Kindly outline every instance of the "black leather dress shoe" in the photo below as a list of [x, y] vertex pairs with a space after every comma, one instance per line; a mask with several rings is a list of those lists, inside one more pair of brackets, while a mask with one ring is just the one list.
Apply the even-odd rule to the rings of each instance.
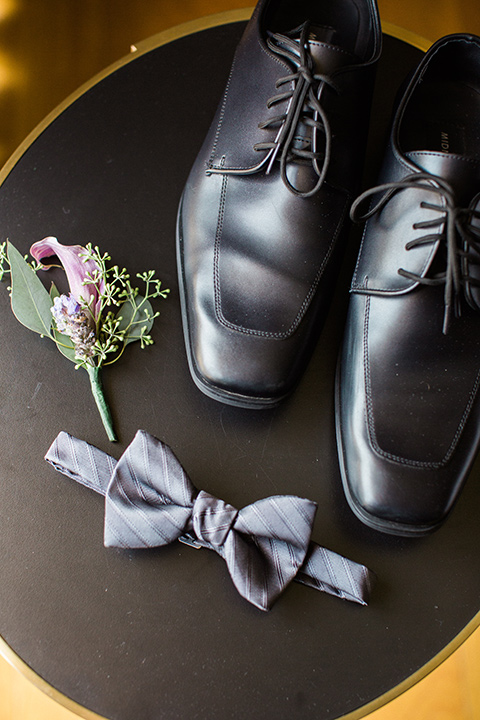
[[380, 55], [381, 36], [375, 0], [260, 0], [237, 49], [228, 84], [211, 127], [186, 184], [178, 214], [177, 244], [183, 320], [189, 364], [194, 381], [204, 393], [225, 403], [251, 408], [272, 406], [290, 392], [305, 365], [329, 305], [345, 234], [349, 208], [361, 174], [376, 61]]
[[379, 184], [361, 195], [352, 207], [353, 218], [368, 218], [353, 280], [345, 336], [337, 377], [337, 437], [345, 491], [350, 507], [365, 524], [384, 532], [406, 536], [422, 535], [438, 527], [447, 516], [459, 494], [480, 445], [480, 287], [480, 38], [469, 35], [451, 35], [435, 43], [421, 62], [398, 106]]

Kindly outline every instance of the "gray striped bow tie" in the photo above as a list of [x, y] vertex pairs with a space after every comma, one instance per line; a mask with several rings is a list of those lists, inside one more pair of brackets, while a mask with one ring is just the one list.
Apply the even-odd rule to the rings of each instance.
[[143, 431], [138, 431], [134, 439], [118, 461], [95, 447], [64, 432], [59, 434], [44, 458], [62, 473], [105, 496], [104, 545], [125, 548], [147, 548], [165, 545], [177, 540], [214, 550], [225, 560], [233, 582], [241, 595], [262, 610], [268, 610], [292, 579], [322, 591], [365, 605], [368, 601], [372, 577], [369, 569], [309, 541], [317, 505], [313, 501], [292, 496], [275, 496], [260, 500], [239, 510], [207, 493], [195, 489], [170, 447]]

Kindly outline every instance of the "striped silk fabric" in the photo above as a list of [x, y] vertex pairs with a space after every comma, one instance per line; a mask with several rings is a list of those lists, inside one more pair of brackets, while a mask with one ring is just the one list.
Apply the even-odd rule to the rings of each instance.
[[294, 496], [274, 496], [260, 500], [239, 510], [206, 492], [196, 490], [170, 447], [143, 431], [138, 431], [134, 439], [118, 461], [97, 448], [64, 432], [57, 436], [45, 458], [55, 469], [91, 489], [105, 496], [104, 544], [109, 547], [130, 548], [148, 548], [162, 546], [179, 540], [195, 546], [215, 550], [225, 561], [234, 584], [244, 598], [262, 610], [268, 610], [292, 579], [314, 588], [362, 604], [367, 604], [373, 575], [367, 568], [309, 541], [317, 505], [312, 501]]

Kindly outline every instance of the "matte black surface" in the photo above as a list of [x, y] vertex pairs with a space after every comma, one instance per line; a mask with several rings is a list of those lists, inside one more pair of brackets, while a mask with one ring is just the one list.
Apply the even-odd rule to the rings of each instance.
[[[143, 351], [135, 345], [103, 376], [121, 442], [114, 446], [107, 441], [91, 397], [85, 372], [77, 370], [47, 341], [20, 326], [10, 311], [5, 282], [0, 289], [0, 402], [1, 414], [0, 497], [0, 633], [25, 662], [62, 693], [111, 720], [266, 718], [334, 719], [367, 703], [410, 675], [444, 647], [479, 610], [480, 587], [478, 462], [451, 517], [437, 533], [422, 540], [399, 540], [365, 528], [349, 510], [342, 492], [335, 445], [333, 409], [334, 372], [358, 234], [353, 237], [336, 298], [312, 361], [296, 393], [275, 411], [253, 411], [224, 406], [204, 396], [193, 384], [188, 371], [181, 328], [174, 250], [176, 208], [182, 187], [214, 112], [243, 22], [198, 33], [138, 57], [99, 83], [61, 114], [22, 156], [0, 189], [1, 233], [25, 253], [33, 242], [51, 233], [65, 243], [93, 241], [133, 273], [153, 266], [172, 291], [154, 331], [156, 345]], [[369, 607], [363, 608], [292, 583], [268, 615], [252, 607], [236, 593], [223, 562], [215, 554], [179, 545], [157, 550], [126, 552], [103, 548], [103, 499], [55, 473], [42, 458], [57, 433], [63, 429], [118, 456], [141, 427], [170, 444], [195, 484], [238, 507], [273, 493], [297, 493], [319, 502], [313, 540], [368, 565], [380, 578]], [[386, 37], [373, 119], [369, 174], [376, 174], [395, 89], [421, 52]]]

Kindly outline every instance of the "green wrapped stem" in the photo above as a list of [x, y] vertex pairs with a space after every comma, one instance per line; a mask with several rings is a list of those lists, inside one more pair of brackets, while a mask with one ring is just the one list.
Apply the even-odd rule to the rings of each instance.
[[107, 404], [104, 396], [99, 367], [92, 366], [88, 366], [87, 371], [89, 376], [92, 393], [98, 409], [105, 429], [108, 437], [111, 442], [117, 442], [117, 437], [113, 428], [113, 422], [110, 410]]

